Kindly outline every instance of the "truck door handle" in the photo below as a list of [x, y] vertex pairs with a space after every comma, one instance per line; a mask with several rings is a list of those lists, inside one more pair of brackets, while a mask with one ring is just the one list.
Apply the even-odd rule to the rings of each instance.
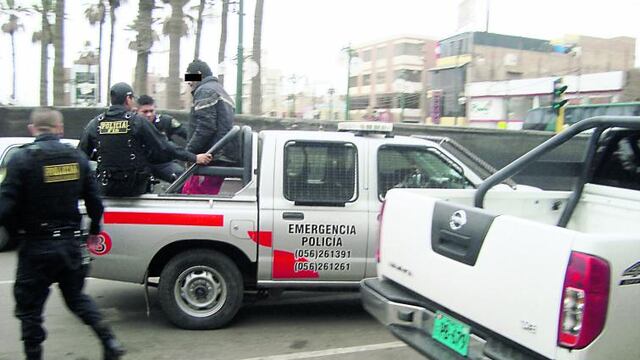
[[304, 220], [304, 214], [301, 212], [285, 212], [282, 214], [282, 218], [286, 220]]

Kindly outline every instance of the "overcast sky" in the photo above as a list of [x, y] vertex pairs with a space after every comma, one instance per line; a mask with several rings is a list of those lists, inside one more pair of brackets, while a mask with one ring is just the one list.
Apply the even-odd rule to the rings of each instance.
[[[355, 45], [402, 35], [414, 35], [440, 39], [457, 33], [459, 0], [265, 0], [263, 27], [263, 66], [280, 70], [285, 77], [295, 74], [320, 94], [330, 87], [336, 88], [338, 93], [344, 93], [346, 86], [346, 58], [341, 49], [350, 44]], [[566, 34], [579, 34], [602, 37], [628, 36], [640, 39], [640, 0], [610, 0], [606, 1], [586, 0], [490, 0], [489, 32], [549, 39], [558, 38]], [[16, 34], [17, 62], [17, 102], [21, 105], [34, 105], [38, 103], [39, 65], [39, 45], [31, 43], [32, 32], [40, 28], [39, 16], [23, 17], [24, 29]], [[128, 43], [135, 38], [135, 32], [125, 30], [136, 17], [138, 0], [127, 0], [117, 12], [115, 56], [113, 66], [113, 82], [123, 81], [132, 82], [136, 54], [128, 48]], [[84, 17], [84, 9], [96, 0], [67, 0], [67, 11], [65, 66], [70, 67], [87, 40], [98, 46], [98, 28], [89, 26]], [[220, 4], [207, 11], [200, 58], [216, 65], [220, 30]], [[0, 101], [7, 101], [11, 92], [11, 67], [10, 36], [0, 33]], [[231, 94], [235, 91], [235, 76], [233, 58], [236, 54], [238, 27], [236, 13], [229, 13], [227, 56], [229, 60], [226, 87]], [[168, 39], [161, 36], [161, 41], [153, 46], [149, 72], [166, 75], [168, 70]], [[253, 13], [256, 0], [244, 0], [245, 10], [244, 46], [245, 52], [250, 52], [253, 33]], [[190, 35], [182, 40], [181, 74], [193, 56], [194, 35]], [[103, 66], [106, 70], [108, 52], [109, 26], [108, 21], [105, 25]], [[155, 11], [155, 16], [162, 18], [170, 15], [169, 6], [156, 1], [162, 9]], [[36, 1], [30, 0], [15, 0], [18, 4], [29, 6]], [[636, 48], [636, 67], [640, 62], [640, 46]], [[53, 61], [53, 48], [49, 53]]]

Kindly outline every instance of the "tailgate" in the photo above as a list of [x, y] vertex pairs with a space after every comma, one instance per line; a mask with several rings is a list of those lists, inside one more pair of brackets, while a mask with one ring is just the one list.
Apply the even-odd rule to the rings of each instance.
[[555, 358], [559, 314], [564, 277], [571, 250], [571, 244], [576, 232], [510, 216], [496, 216], [484, 210], [457, 205], [419, 194], [392, 190], [387, 197], [382, 224], [380, 274], [418, 293], [453, 314], [457, 314], [487, 329], [550, 358]]

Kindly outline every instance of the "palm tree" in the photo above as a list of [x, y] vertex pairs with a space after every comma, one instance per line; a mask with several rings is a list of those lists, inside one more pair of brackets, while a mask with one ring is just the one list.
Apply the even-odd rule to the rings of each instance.
[[139, 1], [138, 17], [129, 29], [137, 31], [137, 39], [129, 44], [129, 49], [137, 51], [137, 58], [135, 72], [134, 87], [134, 91], [139, 94], [147, 93], [147, 72], [150, 52], [154, 42], [158, 38], [152, 27], [153, 22], [152, 13], [155, 7], [155, 0]]
[[89, 6], [85, 11], [85, 16], [86, 18], [92, 26], [98, 24], [99, 26], [98, 58], [97, 79], [97, 102], [100, 103], [101, 101], [101, 87], [102, 71], [101, 67], [102, 61], [103, 28], [105, 22], [106, 14], [106, 8], [103, 0], [99, 0], [96, 4]]
[[[109, 51], [108, 70], [107, 89], [110, 89], [111, 85], [112, 66], [113, 60], [113, 49], [115, 36], [115, 27], [116, 17], [115, 10], [126, 0], [109, 0], [110, 27], [110, 40]], [[110, 101], [109, 96], [108, 98], [108, 104]]]
[[[218, 64], [222, 64], [225, 59], [226, 46], [227, 38], [227, 22], [228, 14], [229, 0], [222, 0], [223, 7], [221, 17], [221, 34], [219, 47], [218, 58]], [[220, 73], [218, 77], [220, 85], [224, 85], [224, 74]]]
[[172, 12], [170, 18], [165, 21], [163, 30], [164, 34], [169, 36], [170, 42], [169, 77], [167, 83], [167, 106], [171, 109], [177, 109], [182, 108], [180, 93], [181, 86], [180, 75], [180, 44], [181, 38], [187, 34], [188, 28], [185, 20], [184, 7], [190, 0], [163, 0], [163, 2], [171, 5]]
[[262, 24], [264, 0], [256, 0], [256, 4], [254, 18], [254, 28], [252, 57], [258, 66], [258, 71], [256, 75], [252, 80], [251, 91], [251, 113], [255, 115], [260, 115], [262, 111], [261, 74], [261, 46]]
[[23, 26], [20, 22], [20, 20], [16, 13], [29, 11], [25, 8], [16, 5], [14, 0], [7, 0], [6, 4], [1, 4], [0, 11], [3, 13], [9, 14], [9, 18], [8, 22], [2, 25], [1, 29], [4, 33], [8, 34], [11, 38], [12, 60], [12, 65], [13, 69], [12, 74], [12, 90], [11, 99], [15, 102], [16, 94], [16, 65], [15, 42], [15, 33], [19, 30], [23, 28]]
[[200, 0], [200, 2], [198, 6], [198, 13], [197, 20], [196, 33], [195, 44], [194, 59], [199, 59], [200, 44], [202, 29], [202, 24], [203, 20], [202, 19], [205, 6], [206, 0]]
[[197, 14], [195, 37], [195, 44], [194, 59], [199, 59], [200, 48], [202, 31], [203, 20], [204, 14], [203, 16], [204, 11], [207, 6], [213, 6], [215, 2], [214, 0], [200, 0], [199, 4], [191, 9], [197, 9], [198, 15]]
[[54, 90], [53, 88], [54, 96], [54, 105], [59, 106], [65, 105], [64, 92], [65, 77], [64, 76], [64, 27], [65, 5], [65, 0], [56, 0], [55, 9], [55, 29], [53, 41], [54, 45], [55, 56], [53, 74]]
[[40, 60], [40, 106], [48, 106], [48, 47], [52, 42], [52, 35], [51, 26], [48, 19], [48, 15], [51, 9], [51, 0], [41, 0], [41, 6], [35, 5], [34, 8], [37, 12], [41, 14], [41, 30], [33, 33], [32, 40], [33, 43], [40, 42], [41, 47]]

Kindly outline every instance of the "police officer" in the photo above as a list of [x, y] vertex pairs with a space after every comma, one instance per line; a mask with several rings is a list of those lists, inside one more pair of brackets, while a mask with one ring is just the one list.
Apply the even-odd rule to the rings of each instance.
[[[232, 100], [212, 72], [206, 62], [199, 60], [195, 60], [188, 65], [185, 77], [192, 91], [193, 101], [190, 119], [190, 132], [186, 150], [194, 152], [206, 151], [230, 131], [233, 125], [235, 105]], [[192, 176], [183, 187], [183, 193], [200, 193], [217, 194], [223, 181], [223, 177], [215, 176]], [[220, 166], [235, 166], [239, 160], [239, 144], [237, 136], [214, 155], [213, 165]]]
[[208, 164], [212, 157], [204, 152], [196, 155], [180, 148], [170, 142], [149, 122], [132, 111], [135, 104], [135, 99], [132, 87], [125, 83], [117, 83], [110, 88], [111, 105], [106, 112], [91, 120], [86, 127], [78, 147], [89, 156], [94, 158], [97, 162], [97, 180], [103, 194], [109, 196], [135, 196], [148, 192], [151, 173], [150, 164], [166, 162], [176, 159], [193, 162], [202, 165]]
[[188, 137], [186, 127], [179, 121], [167, 114], [158, 114], [156, 111], [155, 101], [150, 95], [141, 95], [137, 100], [138, 105], [137, 110], [138, 114], [145, 117], [161, 132], [171, 141], [175, 142], [176, 138], [186, 141]]
[[[137, 109], [137, 113], [145, 118], [149, 121], [161, 132], [166, 136], [168, 140], [173, 141], [175, 137], [181, 138], [182, 142], [187, 140], [187, 132], [184, 125], [169, 115], [163, 114], [157, 114], [155, 110], [155, 103], [153, 97], [146, 95], [141, 95], [137, 101], [138, 105]], [[151, 164], [152, 173], [154, 177], [158, 178], [167, 182], [173, 182], [178, 176], [184, 172], [184, 166], [174, 161], [169, 161], [156, 164]]]
[[23, 146], [8, 163], [6, 178], [0, 186], [0, 224], [8, 228], [12, 236], [21, 241], [18, 257], [16, 280], [14, 285], [15, 315], [20, 320], [25, 353], [28, 360], [42, 359], [42, 343], [47, 335], [42, 326], [43, 320], [42, 312], [52, 283], [58, 283], [67, 307], [93, 329], [102, 342], [104, 350], [104, 359], [118, 359], [126, 352], [103, 319], [92, 299], [82, 292], [85, 277], [88, 271], [89, 255], [83, 255], [80, 232], [81, 218], [78, 208], [78, 200], [82, 198], [91, 221], [88, 241], [97, 241], [103, 209], [96, 183], [90, 172], [88, 159], [79, 151], [58, 141], [63, 132], [62, 116], [58, 111], [39, 109], [31, 114], [30, 133], [36, 137], [34, 142]]

